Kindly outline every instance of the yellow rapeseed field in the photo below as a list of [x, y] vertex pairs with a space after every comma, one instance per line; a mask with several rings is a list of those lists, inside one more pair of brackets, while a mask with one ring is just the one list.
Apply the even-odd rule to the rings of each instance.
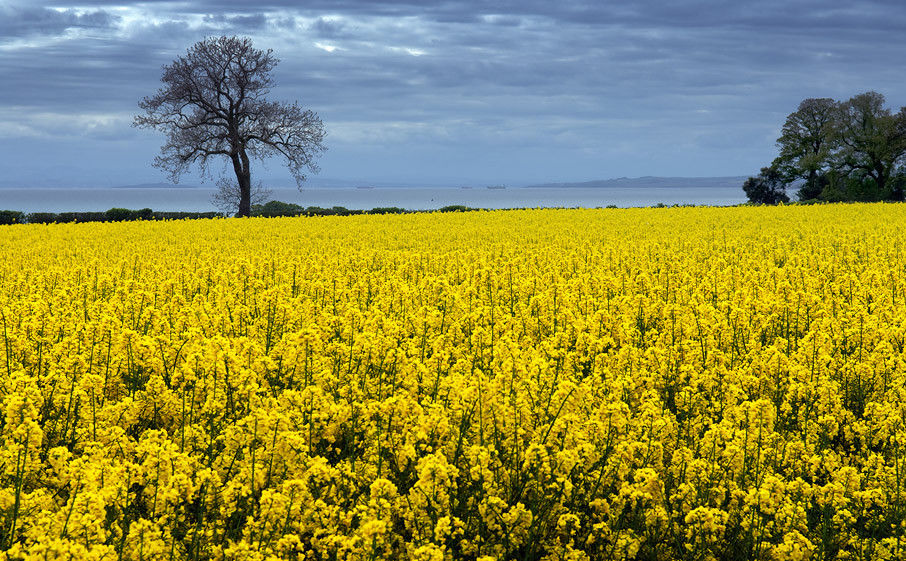
[[471, 560], [906, 559], [906, 205], [830, 205], [817, 207], [540, 210], [341, 217], [5, 226], [0, 233], [0, 559]]

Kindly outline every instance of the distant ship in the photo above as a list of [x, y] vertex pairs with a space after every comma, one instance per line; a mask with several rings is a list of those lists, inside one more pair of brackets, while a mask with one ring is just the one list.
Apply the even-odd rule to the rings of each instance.
[[364, 185], [362, 186], [357, 186], [356, 189], [360, 189], [365, 190], [372, 189], [376, 188], [373, 186]]
[[506, 186], [504, 185], [491, 185], [486, 187], [488, 189], [496, 189], [494, 190], [506, 189]]

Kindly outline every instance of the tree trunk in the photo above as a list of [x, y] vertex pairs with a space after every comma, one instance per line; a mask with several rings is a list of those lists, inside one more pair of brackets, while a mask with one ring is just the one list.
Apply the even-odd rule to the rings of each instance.
[[886, 193], [888, 173], [886, 167], [882, 164], [876, 165], [877, 175], [876, 181], [877, 185], [880, 198], [881, 197], [885, 197]]
[[249, 165], [249, 160], [244, 150], [242, 150], [238, 153], [231, 156], [238, 183], [240, 196], [238, 210], [235, 217], [246, 217], [250, 216], [251, 199], [251, 185]]
[[[810, 168], [808, 177], [806, 183], [807, 188], [805, 193], [807, 199], [817, 198], [820, 193], [820, 191], [817, 186], [817, 176], [818, 178], [817, 170]], [[800, 189], [800, 193], [804, 190]], [[800, 196], [800, 199], [804, 198]]]
[[239, 217], [246, 217], [250, 216], [251, 199], [250, 198], [250, 179], [249, 174], [246, 172], [238, 176], [240, 192], [240, 198], [239, 207], [236, 216]]

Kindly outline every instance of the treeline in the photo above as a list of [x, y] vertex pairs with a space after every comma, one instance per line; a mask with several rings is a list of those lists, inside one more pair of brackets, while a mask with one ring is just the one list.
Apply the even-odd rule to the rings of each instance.
[[794, 187], [799, 201], [903, 201], [906, 188], [906, 170], [903, 166], [906, 155], [906, 106], [895, 114], [886, 106], [883, 94], [872, 91], [857, 95], [843, 102], [828, 98], [811, 98], [803, 100], [797, 109], [787, 117], [777, 144], [780, 155], [767, 167], [762, 168], [759, 176], [747, 178], [742, 188], [751, 202], [769, 204], [790, 201], [787, 188]]
[[[170, 220], [211, 218], [228, 216], [219, 212], [182, 212], [154, 211], [149, 208], [134, 210], [123, 208], [112, 208], [106, 211], [90, 212], [70, 212], [56, 213], [44, 212], [28, 213], [10, 210], [0, 210], [0, 225], [21, 224], [25, 223], [36, 224], [95, 222], [111, 222], [145, 220]], [[326, 208], [313, 206], [305, 207], [296, 204], [277, 201], [271, 201], [262, 205], [253, 205], [251, 215], [263, 217], [312, 216], [343, 216], [367, 214], [398, 214], [418, 212], [397, 207], [377, 207], [370, 210], [347, 209], [341, 206]], [[459, 212], [481, 210], [461, 205], [450, 205], [436, 210], [440, 212]]]
[[398, 207], [376, 207], [369, 210], [350, 209], [340, 206], [335, 206], [328, 208], [313, 206], [303, 207], [297, 204], [278, 201], [270, 201], [264, 205], [251, 205], [251, 216], [271, 217], [288, 216], [344, 216], [368, 214], [403, 214], [429, 212], [461, 212], [487, 210], [460, 205], [448, 205], [435, 210], [411, 210]]
[[6, 210], [0, 210], [0, 224], [11, 224], [28, 223], [35, 224], [126, 221], [145, 220], [170, 220], [210, 218], [222, 216], [219, 212], [182, 212], [154, 211], [149, 208], [134, 210], [123, 208], [112, 208], [106, 211], [88, 212], [65, 212], [59, 213], [45, 212], [25, 213], [20, 211]]

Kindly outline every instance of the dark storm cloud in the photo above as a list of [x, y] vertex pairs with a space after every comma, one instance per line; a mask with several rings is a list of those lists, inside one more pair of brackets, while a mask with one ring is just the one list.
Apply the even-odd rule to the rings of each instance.
[[561, 168], [578, 176], [739, 174], [757, 170], [773, 153], [773, 143], [784, 117], [806, 96], [846, 97], [872, 88], [888, 94], [894, 107], [906, 102], [892, 97], [906, 87], [898, 56], [906, 45], [906, 7], [895, 1], [771, 0], [756, 3], [710, 0], [616, 2], [528, 0], [414, 2], [390, 0], [247, 0], [147, 1], [55, 0], [39, 6], [21, 1], [0, 9], [0, 74], [7, 78], [0, 99], [0, 131], [7, 135], [86, 136], [96, 139], [134, 138], [137, 133], [127, 126], [138, 100], [159, 87], [160, 68], [206, 35], [249, 34], [260, 48], [273, 48], [280, 60], [274, 97], [299, 100], [323, 114], [331, 147], [323, 172], [350, 167], [370, 151], [386, 161], [375, 173], [412, 165], [407, 155], [435, 152], [436, 157], [478, 162], [475, 174], [505, 166], [515, 175], [533, 167], [520, 154], [549, 151], [562, 159]]

